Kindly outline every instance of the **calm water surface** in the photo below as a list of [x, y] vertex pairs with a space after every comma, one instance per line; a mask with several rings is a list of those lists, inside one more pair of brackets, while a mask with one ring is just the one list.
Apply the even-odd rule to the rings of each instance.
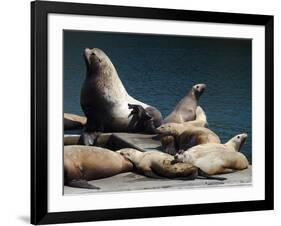
[[204, 109], [207, 115], [210, 129], [214, 130], [220, 137], [223, 143], [238, 133], [247, 132], [249, 136], [242, 150], [250, 160], [252, 151], [251, 124], [252, 119], [251, 84], [251, 40], [189, 37], [140, 35], [114, 33], [84, 32], [64, 31], [64, 112], [83, 114], [80, 105], [80, 91], [85, 75], [86, 67], [82, 56], [84, 48], [100, 48], [107, 54], [112, 61], [126, 89], [133, 97], [156, 107], [162, 112], [163, 116], [167, 116], [178, 102], [189, 90], [196, 83], [207, 83], [207, 88], [200, 99], [200, 104]]

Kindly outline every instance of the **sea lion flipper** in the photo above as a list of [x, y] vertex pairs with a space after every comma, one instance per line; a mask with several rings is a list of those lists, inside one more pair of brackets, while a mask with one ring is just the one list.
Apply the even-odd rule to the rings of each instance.
[[72, 180], [67, 183], [68, 186], [80, 188], [93, 189], [100, 189], [100, 188], [88, 183], [86, 180], [79, 179], [77, 180]]
[[78, 143], [78, 145], [82, 145], [91, 146], [95, 145], [97, 137], [97, 133], [95, 133], [83, 132], [80, 137]]
[[224, 177], [218, 177], [210, 175], [206, 173], [202, 170], [199, 168], [198, 169], [198, 174], [197, 179], [207, 179], [218, 180], [222, 181], [228, 179]]
[[160, 176], [152, 171], [146, 171], [145, 170], [144, 175], [151, 178], [159, 179], [163, 179], [165, 177]]

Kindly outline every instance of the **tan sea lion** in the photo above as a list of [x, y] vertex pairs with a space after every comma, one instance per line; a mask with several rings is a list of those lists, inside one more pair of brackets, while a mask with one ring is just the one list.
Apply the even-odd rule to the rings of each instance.
[[[128, 104], [134, 104], [139, 105], [146, 109], [153, 106], [151, 106], [135, 99], [128, 94], [120, 79], [116, 70], [113, 64], [107, 55], [101, 50], [97, 48], [90, 49], [86, 48], [84, 52], [84, 56], [87, 70], [86, 76], [81, 91], [80, 100], [81, 106], [86, 117], [87, 117], [86, 132], [129, 132], [129, 125], [132, 118], [130, 115], [131, 111], [128, 107]], [[161, 114], [157, 109], [153, 107], [153, 111], [157, 111]]]
[[[167, 123], [162, 125], [156, 129], [156, 133], [164, 135], [161, 139], [162, 146], [167, 146], [166, 142], [172, 142], [171, 136], [175, 137], [174, 138], [175, 150], [176, 152], [182, 149], [185, 150], [194, 146], [197, 145], [209, 143], [221, 143], [220, 138], [211, 130], [207, 128], [200, 126], [195, 126], [188, 122], [186, 122], [181, 124], [177, 123]], [[166, 137], [166, 136], [169, 136], [168, 141]], [[168, 150], [163, 150], [166, 152]], [[165, 145], [162, 144], [164, 143]]]
[[99, 188], [88, 183], [87, 181], [92, 180], [113, 176], [120, 173], [128, 172], [133, 170], [133, 164], [118, 153], [105, 148], [95, 147], [91, 146], [85, 146], [73, 145], [71, 146], [64, 146], [64, 181], [66, 185], [74, 187], [94, 189], [99, 189]]
[[237, 135], [224, 144], [218, 144], [212, 143], [204, 144], [193, 147], [186, 151], [182, 153], [175, 155], [173, 163], [177, 163], [179, 162], [184, 163], [188, 163], [193, 164], [198, 167], [205, 172], [210, 175], [232, 172], [236, 170], [242, 170], [247, 168], [249, 164], [247, 159], [240, 151], [248, 135], [244, 133]]
[[[192, 140], [190, 136], [186, 138], [183, 138], [186, 136], [184, 136], [179, 140], [181, 141], [176, 141], [174, 136], [170, 135], [163, 135], [160, 140], [162, 145], [162, 150], [167, 153], [173, 155], [175, 155], [180, 148], [185, 148], [180, 145], [185, 143], [187, 144], [191, 142]], [[188, 127], [192, 126], [201, 127], [206, 127], [208, 126], [207, 117], [203, 109], [199, 106], [197, 106], [196, 111], [196, 116], [195, 120], [190, 121], [179, 124], [181, 125], [180, 128], [182, 128], [182, 126], [186, 126]], [[197, 142], [203, 143], [205, 141], [199, 141], [193, 140]], [[163, 125], [169, 125], [169, 123], [167, 123]], [[157, 134], [157, 130], [155, 130], [156, 132]], [[176, 126], [178, 125], [177, 123]]]
[[206, 86], [205, 84], [197, 84], [192, 87], [192, 88], [184, 98], [179, 102], [171, 113], [164, 119], [164, 123], [182, 123], [188, 121], [194, 120], [196, 116], [196, 109], [198, 104], [199, 98], [205, 90]]
[[184, 122], [180, 124], [187, 125], [202, 127], [208, 127], [208, 123], [206, 114], [205, 111], [201, 108], [203, 107], [197, 106], [196, 111], [196, 115], [195, 120]]
[[223, 180], [226, 178], [218, 177], [212, 177], [208, 175], [201, 170], [198, 170], [198, 168], [191, 164], [187, 163], [183, 163], [171, 164], [174, 159], [171, 155], [162, 152], [156, 151], [152, 151], [142, 152], [135, 149], [128, 148], [117, 151], [119, 153], [127, 159], [133, 163], [138, 173], [142, 174], [148, 177], [155, 178], [168, 178], [172, 179], [175, 178], [179, 179], [192, 180], [201, 176], [210, 179]]

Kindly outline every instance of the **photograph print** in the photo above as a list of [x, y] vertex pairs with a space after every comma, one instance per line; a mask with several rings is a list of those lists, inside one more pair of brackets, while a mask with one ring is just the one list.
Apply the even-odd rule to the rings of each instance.
[[252, 39], [146, 34], [91, 31], [63, 30], [63, 62], [64, 154], [63, 168], [64, 182], [64, 195], [152, 190], [212, 188], [227, 186], [250, 186], [252, 182]]

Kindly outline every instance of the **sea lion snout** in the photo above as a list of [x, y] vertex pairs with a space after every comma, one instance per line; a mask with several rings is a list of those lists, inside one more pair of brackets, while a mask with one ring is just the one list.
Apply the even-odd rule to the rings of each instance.
[[247, 133], [243, 133], [238, 135], [237, 134], [237, 138], [240, 142], [239, 149], [238, 147], [238, 152], [240, 152], [242, 147], [246, 141], [247, 137], [248, 137]]
[[178, 163], [183, 163], [183, 156], [182, 155], [177, 153], [178, 154], [174, 155], [174, 158], [171, 162], [172, 165]]
[[241, 133], [243, 134], [239, 134], [236, 136], [237, 140], [240, 140], [241, 142], [245, 142], [245, 140], [246, 140], [248, 136], [247, 133]]
[[193, 87], [197, 94], [198, 93], [200, 95], [203, 93], [207, 86], [205, 85], [207, 84], [197, 84], [193, 86]]
[[97, 65], [98, 64], [102, 62], [102, 54], [101, 50], [100, 50], [96, 48], [91, 48], [93, 49], [87, 48], [85, 48], [84, 53], [84, 57], [86, 61], [86, 63], [90, 65], [91, 64]]

